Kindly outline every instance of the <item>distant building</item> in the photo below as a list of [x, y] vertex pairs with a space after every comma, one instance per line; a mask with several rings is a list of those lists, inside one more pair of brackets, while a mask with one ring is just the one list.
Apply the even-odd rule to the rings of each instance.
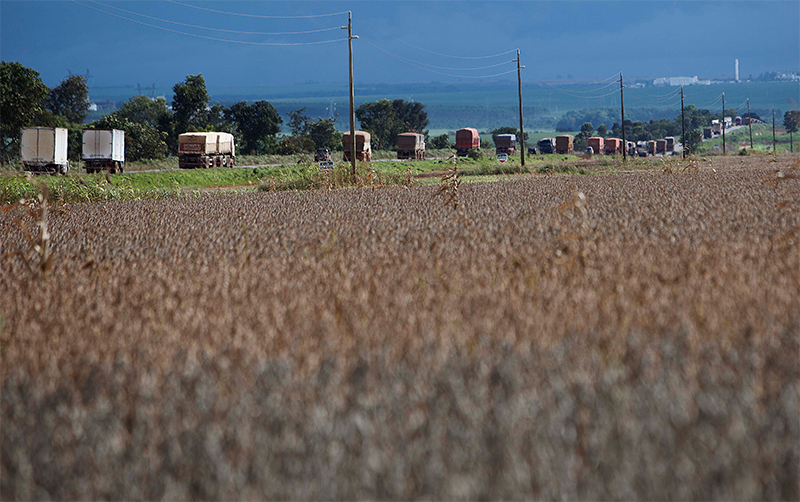
[[653, 86], [678, 86], [701, 85], [710, 85], [710, 81], [706, 80], [699, 80], [697, 76], [691, 77], [670, 77], [658, 78], [653, 81]]

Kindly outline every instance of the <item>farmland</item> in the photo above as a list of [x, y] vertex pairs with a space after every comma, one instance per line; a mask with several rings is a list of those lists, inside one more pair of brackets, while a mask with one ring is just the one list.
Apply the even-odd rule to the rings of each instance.
[[598, 163], [596, 176], [522, 175], [493, 183], [361, 187], [308, 191], [259, 191], [78, 204], [7, 206], [0, 216], [0, 356], [0, 402], [2, 407], [0, 491], [3, 499], [668, 499], [800, 499], [800, 365], [800, 182], [796, 155], [720, 157], [654, 165], [632, 163], [627, 173]]

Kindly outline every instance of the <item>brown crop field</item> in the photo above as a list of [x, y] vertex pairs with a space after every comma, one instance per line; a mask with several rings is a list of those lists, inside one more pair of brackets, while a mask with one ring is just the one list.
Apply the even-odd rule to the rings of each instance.
[[36, 203], [0, 212], [0, 392], [0, 497], [5, 499], [676, 499], [798, 500], [800, 491], [800, 172], [790, 157], [716, 158], [661, 170], [584, 176], [528, 175], [491, 183], [282, 192], [262, 192], [49, 206], [45, 239], [36, 224], [43, 219]]

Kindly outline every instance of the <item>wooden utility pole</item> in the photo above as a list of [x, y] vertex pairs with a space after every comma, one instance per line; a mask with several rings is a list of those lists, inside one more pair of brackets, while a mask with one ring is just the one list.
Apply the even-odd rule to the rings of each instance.
[[754, 146], [753, 144], [752, 127], [752, 120], [750, 114], [750, 109], [749, 98], [747, 99], [748, 117], [749, 136], [750, 138], [750, 149], [752, 150]]
[[725, 95], [723, 91], [722, 96], [722, 124], [723, 146], [723, 155], [727, 154], [726, 153], [726, 133], [725, 110]]
[[627, 145], [625, 131], [624, 105], [623, 90], [623, 76], [621, 71], [619, 80], [620, 84], [621, 113], [622, 140], [623, 142], [623, 163], [625, 163], [627, 159]]
[[773, 153], [776, 153], [776, 146], [775, 125], [775, 110], [773, 107], [772, 114], [772, 122], [773, 142]]
[[684, 99], [684, 95], [683, 86], [681, 86], [681, 97], [682, 119], [682, 157], [685, 158], [686, 156], [685, 127], [685, 116]]
[[356, 149], [354, 95], [353, 64], [353, 59], [352, 40], [359, 38], [352, 35], [352, 12], [348, 12], [348, 26], [341, 29], [348, 29], [349, 68], [349, 84], [350, 106], [350, 146], [351, 174], [352, 182], [355, 183], [356, 177]]
[[525, 144], [524, 140], [523, 117], [523, 105], [521, 87], [521, 68], [525, 67], [520, 65], [520, 50], [517, 48], [517, 59], [516, 59], [518, 74], [518, 85], [519, 107], [519, 125], [520, 137], [517, 139], [520, 146], [521, 158], [521, 166], [525, 167]]

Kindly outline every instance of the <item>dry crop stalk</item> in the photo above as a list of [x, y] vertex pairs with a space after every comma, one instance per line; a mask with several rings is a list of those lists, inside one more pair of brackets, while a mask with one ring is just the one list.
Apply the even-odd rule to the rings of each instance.
[[459, 198], [459, 194], [460, 180], [458, 176], [457, 161], [456, 156], [453, 156], [453, 167], [447, 170], [441, 179], [441, 186], [434, 196], [442, 196], [445, 200], [444, 204], [449, 205], [455, 210], [459, 210], [461, 206]]
[[[28, 207], [28, 214], [36, 223], [38, 230], [35, 236], [25, 228], [21, 219], [16, 219], [14, 223], [19, 227], [37, 258], [36, 269], [43, 274], [47, 273], [52, 266], [53, 258], [51, 247], [51, 237], [48, 226], [48, 209], [49, 187], [43, 182], [35, 182], [29, 173], [27, 181], [39, 187], [40, 191], [36, 199], [28, 200], [22, 199], [17, 202], [3, 206], [2, 211], [8, 211], [20, 206]], [[22, 251], [14, 251], [6, 254], [4, 258], [8, 258], [12, 256], [20, 256], [30, 271], [36, 273], [26, 252]]]

